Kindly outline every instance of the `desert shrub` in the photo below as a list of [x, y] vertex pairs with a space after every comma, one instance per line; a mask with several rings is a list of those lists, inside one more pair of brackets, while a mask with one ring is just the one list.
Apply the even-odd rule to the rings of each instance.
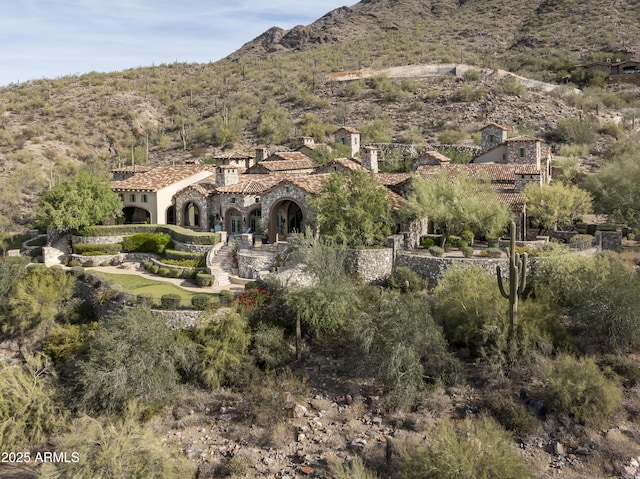
[[350, 463], [336, 463], [331, 468], [331, 477], [335, 479], [377, 479], [378, 475], [373, 471], [367, 469], [362, 459], [356, 455]]
[[425, 478], [444, 479], [477, 478], [508, 479], [516, 478], [523, 479], [534, 477], [526, 465], [523, 456], [519, 454], [509, 434], [491, 419], [486, 417], [478, 420], [468, 418], [456, 425], [445, 419], [439, 424], [428, 447], [419, 447], [406, 454], [402, 459], [400, 470], [402, 479], [421, 479]]
[[179, 308], [181, 301], [180, 295], [175, 294], [166, 294], [161, 296], [161, 308], [165, 310], [175, 310]]
[[194, 309], [199, 310], [205, 310], [211, 306], [212, 301], [210, 296], [206, 294], [197, 294], [191, 297], [191, 303]]
[[152, 294], [150, 293], [141, 293], [136, 296], [136, 303], [140, 305], [150, 307], [153, 305], [154, 299]]
[[103, 422], [87, 416], [82, 416], [74, 421], [69, 432], [55, 441], [56, 450], [72, 451], [81, 460], [74, 462], [70, 451], [68, 461], [52, 462], [45, 464], [42, 471], [42, 479], [90, 477], [94, 479], [109, 479], [114, 477], [131, 478], [153, 477], [171, 479], [191, 478], [195, 476], [195, 465], [183, 455], [167, 447], [149, 426], [139, 424], [133, 417], [127, 417], [124, 421], [112, 422]]
[[582, 358], [576, 359], [568, 355], [560, 355], [555, 359], [548, 372], [545, 388], [545, 401], [550, 409], [559, 414], [565, 414], [572, 418], [577, 423], [593, 427], [605, 427], [607, 422], [619, 408], [621, 403], [621, 393], [615, 381], [606, 377], [592, 358]]
[[62, 431], [64, 427], [66, 414], [64, 409], [56, 400], [56, 372], [47, 357], [43, 355], [32, 356], [27, 354], [24, 363], [18, 366], [0, 365], [0, 419], [0, 443], [5, 451], [12, 451], [25, 450], [30, 446], [44, 445], [45, 441], [51, 436]]
[[478, 101], [484, 97], [486, 93], [485, 91], [474, 86], [470, 84], [465, 84], [458, 90], [452, 95], [452, 100], [456, 102], [465, 102]]
[[595, 130], [591, 122], [585, 119], [577, 118], [564, 118], [559, 120], [556, 128], [553, 133], [554, 137], [559, 141], [567, 143], [581, 144], [588, 145], [592, 144], [595, 138]]
[[70, 359], [80, 352], [87, 334], [92, 331], [97, 327], [97, 323], [91, 323], [87, 325], [67, 324], [57, 326], [47, 337], [43, 342], [41, 351], [45, 354], [56, 364], [64, 362]]
[[162, 268], [159, 268], [157, 274], [162, 277], [168, 277], [170, 272], [169, 268], [164, 267], [160, 267]]
[[590, 243], [593, 241], [593, 236], [588, 234], [576, 234], [570, 238], [568, 242], [571, 244], [587, 242]]
[[463, 142], [468, 135], [464, 132], [453, 130], [443, 130], [438, 137], [438, 142], [441, 144], [458, 144]]
[[260, 367], [267, 369], [275, 369], [285, 365], [291, 357], [289, 346], [284, 336], [284, 329], [279, 327], [261, 324], [254, 330], [250, 352], [256, 362]]
[[473, 244], [473, 242], [475, 237], [475, 233], [469, 230], [465, 230], [460, 233], [460, 239], [467, 242], [469, 244]]
[[622, 378], [624, 387], [633, 387], [640, 383], [640, 368], [633, 359], [625, 356], [613, 355], [609, 354], [604, 356], [602, 359], [602, 365], [606, 368], [610, 369]]
[[214, 275], [203, 273], [197, 273], [196, 276], [196, 282], [198, 286], [203, 287], [209, 287], [213, 285], [215, 279]]
[[421, 242], [421, 246], [427, 248], [429, 248], [435, 245], [435, 241], [431, 238], [423, 238]]
[[501, 81], [498, 86], [498, 91], [507, 95], [516, 96], [520, 96], [526, 94], [526, 87], [522, 84], [517, 81], [513, 76], [508, 76]]
[[497, 248], [487, 248], [486, 253], [488, 257], [493, 258], [500, 258], [504, 255], [503, 254], [501, 250]]
[[161, 233], [140, 233], [125, 237], [123, 240], [123, 249], [127, 252], [145, 252], [158, 254], [162, 254], [172, 243], [171, 237], [167, 234]]
[[477, 69], [473, 68], [469, 68], [463, 75], [463, 77], [465, 81], [477, 81], [481, 79], [481, 72]]
[[522, 436], [533, 433], [538, 426], [538, 421], [536, 417], [528, 411], [525, 405], [502, 392], [495, 392], [488, 395], [484, 403], [486, 408], [497, 421], [506, 429], [517, 435]]
[[462, 247], [460, 248], [462, 253], [465, 258], [469, 258], [473, 257], [474, 253], [474, 248], [472, 247], [467, 247], [469, 246], [465, 247]]
[[155, 411], [171, 403], [176, 399], [179, 386], [179, 377], [176, 367], [193, 361], [190, 346], [181, 342], [175, 332], [169, 328], [165, 321], [159, 321], [149, 308], [138, 307], [131, 309], [124, 309], [100, 324], [94, 335], [87, 342], [86, 352], [77, 363], [74, 375], [80, 409], [101, 413], [125, 413], [132, 403], [136, 403], [142, 410]]
[[425, 281], [416, 273], [408, 267], [396, 267], [387, 280], [387, 285], [389, 288], [406, 292], [413, 292], [420, 291], [426, 287]]
[[91, 267], [95, 267], [96, 265], [95, 261], [92, 259], [91, 259], [84, 261], [82, 264], [82, 266], [86, 268]]
[[439, 257], [443, 256], [443, 255], [445, 251], [443, 248], [436, 246], [431, 246], [429, 249], [429, 251], [432, 256]]

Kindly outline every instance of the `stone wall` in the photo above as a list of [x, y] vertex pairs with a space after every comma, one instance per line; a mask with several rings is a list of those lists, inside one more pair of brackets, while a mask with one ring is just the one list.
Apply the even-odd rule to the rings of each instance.
[[622, 246], [622, 242], [623, 234], [621, 230], [619, 231], [596, 231], [595, 233], [594, 240], [595, 246], [602, 250], [611, 250], [615, 251], [620, 249]]
[[75, 235], [71, 237], [73, 244], [111, 244], [122, 243], [124, 236], [120, 235], [121, 236], [75, 236]]
[[428, 281], [428, 287], [433, 288], [440, 282], [447, 269], [456, 264], [462, 264], [472, 266], [478, 266], [488, 272], [495, 275], [497, 266], [500, 265], [503, 270], [508, 270], [509, 261], [507, 257], [498, 259], [488, 258], [464, 258], [434, 257], [427, 254], [422, 254], [400, 253], [397, 258], [396, 267], [404, 266], [409, 268]]
[[210, 245], [205, 245], [191, 244], [181, 243], [174, 240], [174, 249], [178, 251], [188, 252], [193, 253], [199, 253], [206, 254], [214, 246]]
[[46, 246], [42, 248], [43, 253], [42, 253], [44, 265], [49, 266], [63, 263], [65, 257], [65, 253], [60, 250], [56, 248]]
[[237, 255], [238, 263], [238, 274], [240, 278], [257, 279], [257, 273], [261, 271], [269, 271], [276, 266], [276, 253], [270, 254], [263, 252], [260, 254], [253, 254], [249, 251], [244, 250], [240, 250]]
[[393, 256], [394, 252], [393, 248], [383, 248], [381, 249], [370, 249], [350, 250], [345, 263], [347, 270], [351, 273], [355, 274], [366, 284], [380, 284], [384, 282], [392, 272], [394, 260]]

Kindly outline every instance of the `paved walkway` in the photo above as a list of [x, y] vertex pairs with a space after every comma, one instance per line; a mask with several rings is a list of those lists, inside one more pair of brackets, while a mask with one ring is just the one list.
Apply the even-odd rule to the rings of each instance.
[[244, 291], [244, 286], [235, 284], [231, 284], [219, 286], [204, 287], [200, 287], [184, 279], [163, 277], [148, 272], [136, 263], [125, 263], [120, 266], [90, 267], [86, 270], [114, 274], [127, 274], [138, 275], [153, 280], [171, 283], [183, 289], [197, 293], [218, 293], [223, 290], [228, 290], [234, 292], [240, 292]]

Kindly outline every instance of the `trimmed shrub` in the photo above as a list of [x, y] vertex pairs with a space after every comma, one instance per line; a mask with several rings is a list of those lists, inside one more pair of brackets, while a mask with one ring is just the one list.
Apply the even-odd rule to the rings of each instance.
[[203, 257], [199, 259], [183, 259], [179, 260], [173, 259], [166, 259], [164, 258], [160, 261], [164, 264], [183, 267], [188, 268], [204, 268], [206, 265], [206, 259]]
[[474, 248], [472, 247], [467, 246], [465, 247], [461, 247], [460, 249], [462, 253], [465, 258], [469, 258], [473, 257], [474, 253]]
[[175, 310], [179, 308], [181, 301], [181, 297], [176, 294], [166, 294], [161, 296], [161, 308], [164, 310]]
[[234, 295], [232, 291], [228, 290], [221, 290], [219, 294], [221, 304], [226, 305], [230, 304], [233, 300], [234, 299]]
[[160, 267], [157, 265], [155, 264], [154, 263], [150, 269], [150, 272], [154, 274], [157, 274], [159, 271]]
[[607, 378], [591, 358], [584, 358], [576, 359], [567, 355], [563, 355], [556, 358], [549, 370], [545, 390], [545, 401], [550, 409], [561, 414], [566, 414], [577, 423], [592, 427], [605, 427], [608, 420], [619, 408], [621, 404], [621, 393], [615, 381]]
[[121, 243], [109, 244], [75, 244], [73, 247], [75, 253], [82, 255], [92, 255], [105, 254], [105, 255], [117, 253], [123, 250], [123, 246]]
[[596, 226], [596, 231], [615, 231], [617, 230], [617, 226], [614, 224], [600, 224]]
[[474, 232], [473, 232], [469, 230], [465, 230], [461, 232], [460, 236], [461, 240], [465, 241], [469, 244], [472, 244], [474, 240], [475, 236]]
[[501, 250], [497, 248], [488, 248], [486, 251], [487, 256], [490, 258], [500, 258], [504, 255], [503, 254]]
[[154, 265], [154, 263], [150, 261], [146, 262], [145, 261], [144, 266], [145, 270], [150, 271]]
[[426, 248], [429, 248], [435, 245], [435, 241], [431, 238], [423, 238], [421, 242], [421, 245]]
[[170, 277], [175, 278], [179, 278], [182, 274], [182, 269], [175, 268], [170, 270]]
[[152, 294], [150, 293], [141, 293], [136, 296], [136, 303], [141, 305], [150, 307], [153, 305], [154, 299]]
[[206, 255], [205, 253], [191, 252], [187, 252], [179, 251], [171, 249], [166, 249], [164, 252], [164, 258], [168, 259], [177, 260], [186, 260], [184, 259], [196, 260], [205, 259]]
[[175, 241], [188, 244], [215, 245], [221, 241], [221, 235], [219, 232], [215, 233], [205, 232], [197, 232], [175, 225], [110, 225], [106, 226], [94, 226], [86, 228], [77, 234], [84, 236], [119, 236], [134, 235], [142, 233], [150, 234], [157, 233], [162, 233], [169, 234]]
[[429, 248], [429, 252], [430, 252], [432, 256], [438, 257], [442, 257], [445, 251], [443, 248], [437, 246], [433, 246]]
[[191, 303], [194, 309], [199, 310], [205, 310], [211, 307], [211, 296], [204, 294], [197, 294], [191, 297]]
[[95, 261], [92, 259], [91, 259], [84, 261], [82, 264], [82, 266], [86, 268], [89, 267], [95, 267]]
[[123, 249], [127, 252], [145, 252], [157, 254], [162, 254], [172, 241], [169, 235], [162, 233], [140, 233], [132, 236], [125, 237], [123, 240]]
[[184, 277], [187, 278], [191, 279], [195, 279], [197, 274], [198, 274], [198, 271], [194, 269], [185, 269], [184, 272]]
[[81, 266], [81, 262], [77, 259], [72, 259], [70, 260], [69, 260], [67, 265], [72, 268]]
[[208, 287], [213, 285], [215, 277], [213, 275], [204, 273], [197, 273], [196, 276], [196, 282], [198, 286], [203, 287]]
[[162, 277], [168, 277], [170, 272], [169, 268], [161, 267], [160, 269], [159, 267], [157, 274]]

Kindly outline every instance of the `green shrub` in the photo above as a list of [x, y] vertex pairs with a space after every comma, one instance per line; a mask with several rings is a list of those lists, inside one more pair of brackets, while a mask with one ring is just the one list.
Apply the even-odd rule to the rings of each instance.
[[431, 238], [423, 238], [421, 242], [422, 247], [429, 248], [435, 245], [435, 241]]
[[402, 479], [421, 479], [425, 478], [444, 479], [477, 478], [506, 479], [525, 479], [533, 477], [532, 471], [526, 466], [524, 458], [517, 450], [510, 435], [490, 418], [486, 417], [477, 420], [468, 418], [456, 425], [447, 420], [442, 420], [434, 432], [428, 447], [421, 446], [407, 453], [402, 459], [400, 470]]
[[285, 365], [291, 356], [289, 346], [284, 337], [284, 329], [278, 327], [260, 324], [254, 332], [250, 352], [255, 359], [258, 365], [266, 369], [274, 369]]
[[150, 261], [146, 262], [145, 261], [144, 266], [145, 270], [150, 271], [151, 269], [154, 265], [154, 263]]
[[205, 253], [179, 251], [171, 249], [166, 249], [164, 252], [164, 258], [168, 259], [179, 260], [191, 259], [192, 260], [199, 260], [207, 258]]
[[151, 268], [150, 267], [150, 272], [154, 274], [158, 274], [160, 268], [157, 264], [153, 264]]
[[486, 251], [487, 256], [490, 258], [500, 258], [504, 255], [503, 254], [501, 250], [497, 248], [488, 248]]
[[145, 252], [157, 254], [162, 254], [171, 243], [171, 238], [168, 234], [160, 233], [141, 233], [123, 238], [123, 249], [127, 252]]
[[166, 294], [161, 296], [161, 308], [165, 310], [175, 310], [179, 308], [181, 301], [181, 297], [176, 294]]
[[617, 226], [614, 224], [600, 224], [596, 226], [596, 231], [615, 231], [617, 230]]
[[458, 144], [463, 142], [468, 135], [464, 132], [453, 130], [444, 130], [439, 136], [437, 141], [441, 144], [445, 144], [449, 145], [454, 144]]
[[81, 266], [81, 262], [77, 259], [72, 259], [70, 260], [69, 260], [67, 265], [72, 268]]
[[577, 423], [592, 427], [605, 427], [608, 421], [621, 405], [621, 393], [615, 381], [606, 377], [591, 358], [584, 358], [576, 359], [568, 355], [561, 355], [556, 358], [547, 374], [547, 383], [545, 387], [545, 401], [550, 409], [560, 414], [565, 414], [572, 418]]
[[194, 309], [202, 311], [208, 309], [211, 305], [212, 301], [210, 296], [206, 294], [197, 294], [191, 297], [191, 303]]
[[208, 287], [213, 285], [215, 278], [213, 275], [204, 273], [197, 273], [196, 276], [196, 282], [198, 286], [203, 287]]
[[219, 292], [220, 301], [223, 305], [227, 305], [231, 303], [234, 299], [234, 295], [232, 291], [228, 290], [223, 290]]
[[604, 367], [609, 368], [622, 378], [625, 387], [633, 387], [640, 383], [640, 368], [632, 358], [610, 354], [603, 357], [602, 364]]
[[179, 278], [182, 274], [182, 269], [175, 268], [170, 270], [170, 277], [175, 278]]
[[198, 274], [198, 271], [194, 269], [188, 269], [184, 270], [184, 277], [187, 278], [191, 279], [195, 279], [197, 274]]
[[83, 244], [76, 244], [73, 246], [75, 254], [88, 255], [96, 255], [96, 253], [113, 254], [122, 251], [123, 247], [122, 243], [108, 244]]
[[528, 411], [526, 406], [500, 391], [489, 394], [485, 401], [485, 406], [494, 418], [506, 429], [520, 436], [524, 436], [533, 433], [536, 429], [538, 425], [538, 421], [536, 417]]
[[436, 246], [432, 246], [429, 248], [429, 252], [430, 252], [432, 256], [438, 257], [442, 257], [445, 251], [443, 248]]
[[163, 264], [171, 265], [174, 266], [178, 266], [186, 268], [204, 268], [206, 265], [206, 260], [204, 257], [199, 259], [166, 259], [164, 258], [160, 260]]
[[94, 260], [92, 259], [91, 259], [84, 261], [82, 264], [82, 266], [86, 268], [91, 267], [95, 267], [96, 264]]
[[414, 292], [423, 290], [426, 286], [425, 281], [416, 273], [408, 267], [396, 267], [387, 280], [387, 284], [389, 288], [406, 292]]
[[88, 227], [78, 233], [82, 236], [120, 236], [135, 235], [141, 233], [153, 234], [154, 233], [162, 233], [169, 234], [175, 241], [188, 244], [215, 245], [221, 241], [221, 233], [199, 232], [195, 232], [186, 228], [174, 225], [110, 225], [108, 226], [96, 226]]
[[157, 274], [162, 277], [168, 277], [170, 272], [169, 268], [164, 267], [160, 267], [162, 268], [159, 268]]
[[153, 305], [154, 299], [152, 294], [150, 293], [141, 293], [136, 296], [136, 303], [140, 305], [151, 307]]
[[465, 247], [462, 247], [460, 248], [462, 253], [465, 258], [469, 258], [473, 257], [474, 253], [474, 248], [472, 247], [467, 247], [469, 246]]

